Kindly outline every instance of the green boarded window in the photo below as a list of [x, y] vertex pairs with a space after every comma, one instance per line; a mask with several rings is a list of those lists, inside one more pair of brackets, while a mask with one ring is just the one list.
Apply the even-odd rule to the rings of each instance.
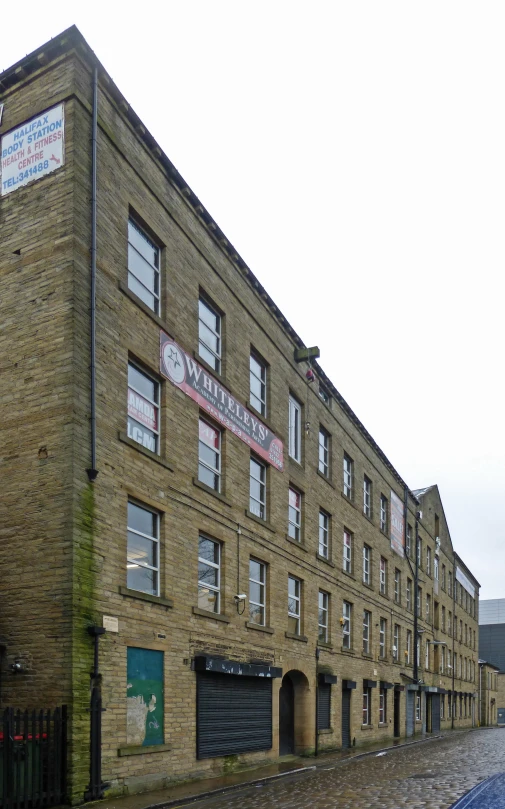
[[163, 652], [139, 648], [128, 647], [127, 652], [127, 745], [144, 746], [160, 744], [164, 744], [164, 705], [163, 682]]

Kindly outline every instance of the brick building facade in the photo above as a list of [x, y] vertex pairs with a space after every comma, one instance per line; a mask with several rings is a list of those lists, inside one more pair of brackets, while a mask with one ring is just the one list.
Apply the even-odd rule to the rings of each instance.
[[[2, 158], [0, 225], [2, 401], [0, 631], [4, 644], [2, 706], [70, 706], [69, 798], [78, 802], [90, 785], [90, 694], [99, 694], [104, 704], [100, 767], [111, 794], [159, 787], [175, 779], [196, 777], [287, 755], [476, 723], [478, 583], [454, 550], [437, 487], [411, 491], [130, 107], [74, 27], [0, 75]], [[98, 670], [90, 682], [95, 642], [98, 646]], [[419, 656], [415, 671], [415, 630]]]

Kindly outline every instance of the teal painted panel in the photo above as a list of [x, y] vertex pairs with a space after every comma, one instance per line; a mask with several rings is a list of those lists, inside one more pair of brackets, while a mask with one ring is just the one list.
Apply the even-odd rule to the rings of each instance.
[[140, 648], [128, 647], [127, 652], [127, 743], [133, 745], [155, 745], [164, 743], [164, 702], [163, 679], [163, 652]]

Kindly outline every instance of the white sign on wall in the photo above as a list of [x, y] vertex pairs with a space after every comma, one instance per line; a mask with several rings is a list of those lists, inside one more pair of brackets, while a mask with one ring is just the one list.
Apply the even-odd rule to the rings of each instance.
[[64, 105], [61, 104], [32, 119], [16, 129], [2, 136], [0, 148], [1, 162], [1, 196], [6, 195], [54, 171], [64, 165]]

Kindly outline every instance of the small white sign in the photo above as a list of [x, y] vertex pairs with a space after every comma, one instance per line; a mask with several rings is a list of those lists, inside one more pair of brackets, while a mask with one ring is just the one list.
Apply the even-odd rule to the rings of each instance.
[[118, 621], [118, 617], [107, 616], [103, 615], [103, 627], [108, 631], [117, 633], [119, 630]]
[[54, 171], [64, 165], [64, 105], [60, 104], [3, 136], [0, 147], [1, 165], [1, 196], [6, 195]]

